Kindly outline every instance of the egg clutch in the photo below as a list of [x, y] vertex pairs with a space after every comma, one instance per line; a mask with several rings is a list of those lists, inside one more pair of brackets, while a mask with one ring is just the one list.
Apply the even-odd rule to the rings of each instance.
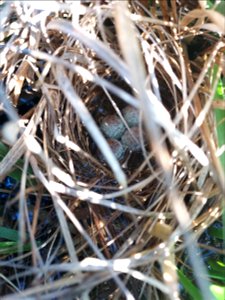
[[103, 133], [106, 137], [109, 145], [113, 151], [115, 157], [119, 160], [123, 160], [125, 152], [128, 150], [132, 152], [141, 150], [140, 133], [139, 122], [140, 124], [140, 118], [139, 111], [135, 108], [131, 106], [126, 106], [122, 111], [122, 113], [124, 120], [115, 114], [108, 115], [103, 118], [100, 124], [100, 128]]

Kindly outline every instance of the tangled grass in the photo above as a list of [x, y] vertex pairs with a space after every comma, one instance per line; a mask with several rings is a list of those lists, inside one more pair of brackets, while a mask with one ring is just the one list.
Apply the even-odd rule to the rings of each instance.
[[[219, 81], [224, 74], [224, 17], [214, 9], [206, 10], [203, 0], [193, 5], [193, 1], [141, 1], [9, 1], [1, 3], [1, 92], [2, 110], [7, 114], [9, 121], [2, 128], [2, 159], [0, 163], [0, 178], [4, 179], [6, 175], [17, 176], [19, 187], [11, 200], [5, 203], [1, 226], [17, 230], [16, 251], [7, 246], [2, 253], [0, 268], [0, 292], [3, 299], [125, 299], [183, 299], [178, 273], [187, 265], [192, 268], [193, 279], [201, 294], [202, 299], [212, 299], [206, 268], [199, 253], [198, 239], [201, 235], [222, 213], [225, 192], [223, 154], [219, 156], [218, 128], [215, 117], [215, 109], [223, 105], [223, 101], [214, 101]], [[138, 132], [141, 150], [134, 151], [127, 149], [122, 161], [117, 160], [100, 126], [103, 118], [115, 113], [130, 131], [122, 112], [127, 105], [136, 108], [139, 114]], [[34, 105], [23, 112], [22, 95], [28, 86], [30, 91]], [[10, 220], [12, 209], [17, 210], [20, 216], [17, 220]], [[216, 64], [217, 70], [210, 76]]]

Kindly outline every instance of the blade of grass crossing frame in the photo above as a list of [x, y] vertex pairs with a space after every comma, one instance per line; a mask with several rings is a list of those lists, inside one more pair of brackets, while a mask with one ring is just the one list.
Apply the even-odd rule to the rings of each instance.
[[183, 286], [185, 290], [192, 298], [192, 299], [199, 300], [203, 300], [201, 294], [200, 290], [196, 287], [188, 277], [179, 269], [177, 269], [177, 271], [180, 281]]
[[[218, 144], [218, 146], [222, 149], [223, 149], [221, 156], [220, 154], [220, 159], [222, 166], [225, 172], [225, 149], [222, 148], [225, 148], [225, 110], [219, 109], [216, 108], [215, 111], [216, 122], [217, 126]], [[221, 99], [221, 101], [225, 101], [225, 95], [224, 91], [225, 87], [222, 82], [222, 80], [220, 80], [217, 89], [217, 99]]]
[[15, 242], [19, 240], [19, 235], [17, 230], [11, 229], [6, 227], [0, 226], [0, 238], [2, 238], [6, 239], [10, 241], [14, 241]]
[[[13, 168], [12, 171], [9, 172], [8, 176], [9, 176], [16, 180], [16, 181], [20, 181], [22, 175], [23, 163], [24, 165], [23, 159], [19, 159]], [[5, 157], [9, 150], [9, 148], [1, 142], [0, 143], [0, 161]], [[29, 167], [28, 170], [28, 176], [33, 174], [31, 167]], [[35, 183], [35, 181], [32, 181], [32, 183]], [[29, 182], [28, 180], [28, 184], [29, 186]]]

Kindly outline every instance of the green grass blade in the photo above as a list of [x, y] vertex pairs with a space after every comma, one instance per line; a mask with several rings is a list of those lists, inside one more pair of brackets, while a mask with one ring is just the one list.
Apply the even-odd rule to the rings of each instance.
[[[19, 244], [16, 242], [0, 242], [0, 255], [7, 255], [14, 254], [18, 252], [20, 248], [19, 249]], [[24, 253], [25, 252], [30, 251], [31, 249], [31, 244], [29, 243], [25, 244], [24, 244], [22, 249]]]
[[211, 258], [207, 260], [207, 264], [209, 265], [212, 270], [221, 271], [222, 274], [223, 272], [223, 278], [225, 283], [225, 263], [221, 262], [223, 261], [212, 259]]
[[[225, 110], [216, 108], [215, 107], [214, 111], [216, 126], [217, 135], [219, 148], [221, 148], [225, 147]], [[222, 81], [222, 79], [219, 79], [214, 99], [220, 101], [225, 101], [225, 82]], [[215, 81], [217, 72], [218, 71], [218, 67], [219, 66], [215, 65], [212, 71], [211, 83], [212, 87], [214, 82]], [[220, 161], [222, 166], [225, 172], [225, 153], [224, 149], [222, 153], [220, 156]]]
[[215, 297], [216, 300], [224, 300], [225, 298], [225, 288], [224, 286], [212, 285], [211, 284], [210, 289], [212, 293]]
[[[23, 159], [19, 159], [16, 164], [14, 169], [7, 175], [11, 177], [14, 179], [19, 182], [21, 179], [23, 166], [24, 164]], [[0, 161], [5, 157], [9, 150], [9, 148], [1, 142], [0, 143]], [[32, 176], [33, 175], [33, 171], [32, 171], [31, 167], [28, 167], [28, 175]], [[30, 182], [34, 183], [34, 180], [33, 180]]]
[[0, 226], [0, 238], [2, 238], [6, 239], [10, 241], [15, 241], [16, 243], [19, 239], [19, 235], [17, 230], [12, 229]]
[[201, 294], [200, 290], [196, 287], [188, 277], [179, 269], [177, 269], [179, 279], [185, 290], [194, 300], [203, 300]]
[[209, 226], [208, 233], [209, 235], [213, 237], [218, 239], [223, 240], [224, 238], [223, 228], [216, 228], [212, 226], [210, 228]]

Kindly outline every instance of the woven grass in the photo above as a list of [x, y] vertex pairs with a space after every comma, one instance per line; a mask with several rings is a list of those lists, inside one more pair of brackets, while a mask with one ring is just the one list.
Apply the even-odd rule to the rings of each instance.
[[[217, 139], [213, 108], [214, 91], [209, 81], [208, 71], [216, 61], [219, 66], [217, 78], [221, 75], [224, 44], [224, 30], [204, 8], [187, 2], [171, 1], [167, 7], [166, 1], [153, 1], [151, 6], [145, 1], [95, 1], [37, 2], [16, 1], [2, 4], [1, 59], [1, 79], [4, 84], [5, 94], [3, 106], [14, 124], [20, 124], [20, 135], [0, 164], [0, 177], [4, 178], [15, 166], [19, 158], [24, 158], [19, 191], [14, 200], [20, 214], [18, 224], [14, 223], [10, 225], [20, 231], [19, 253], [11, 257], [3, 255], [1, 265], [1, 299], [96, 299], [180, 299], [179, 282], [176, 271], [177, 266], [182, 266], [184, 250], [188, 252], [197, 282], [207, 300], [208, 280], [198, 275], [206, 272], [201, 259], [196, 259], [198, 252], [198, 239], [204, 230], [221, 216], [224, 187], [224, 175], [217, 153]], [[142, 150], [126, 151], [122, 161], [117, 160], [101, 130], [101, 122], [104, 117], [117, 114], [129, 131], [129, 126], [124, 119], [122, 111], [128, 105], [136, 108], [139, 113], [139, 140]], [[30, 84], [33, 93], [40, 91], [38, 103], [24, 114], [18, 114], [19, 103], [25, 84]], [[201, 49], [192, 50], [190, 45], [199, 37], [209, 42]], [[33, 219], [29, 221], [27, 200], [30, 195], [34, 198]], [[7, 213], [12, 204], [8, 205], [2, 222], [9, 226]], [[23, 243], [31, 242], [31, 251], [23, 252]], [[18, 286], [20, 281], [24, 281], [24, 289]], [[7, 133], [2, 139], [7, 143]]]

